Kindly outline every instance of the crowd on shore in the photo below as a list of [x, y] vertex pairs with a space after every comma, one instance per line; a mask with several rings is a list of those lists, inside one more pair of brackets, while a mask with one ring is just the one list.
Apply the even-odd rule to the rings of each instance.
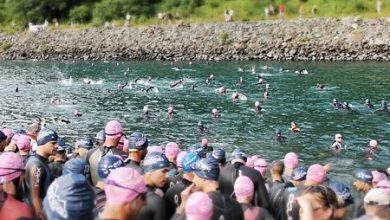
[[[360, 169], [353, 172], [354, 186], [330, 179], [328, 175], [332, 168], [329, 164], [301, 164], [297, 153], [289, 152], [282, 158], [271, 163], [257, 155], [249, 156], [241, 148], [236, 148], [232, 153], [228, 153], [222, 148], [213, 148], [205, 138], [195, 145], [186, 148], [172, 141], [162, 146], [158, 145], [149, 146], [149, 139], [141, 132], [135, 132], [128, 136], [124, 135], [122, 124], [116, 120], [112, 120], [94, 137], [80, 137], [75, 144], [66, 144], [55, 131], [39, 121], [35, 122], [26, 129], [14, 129], [4, 128], [0, 133], [0, 219], [46, 219], [50, 220], [67, 219], [139, 219], [143, 220], [176, 219], [201, 220], [216, 219], [300, 219], [304, 220], [323, 219], [344, 219], [352, 217], [358, 219], [388, 219], [390, 215], [390, 186], [389, 171]], [[355, 187], [359, 194], [353, 198], [350, 187]], [[300, 132], [294, 123], [292, 124], [292, 132]], [[371, 140], [370, 145], [378, 145], [377, 141]], [[342, 137], [336, 134], [336, 141]]]

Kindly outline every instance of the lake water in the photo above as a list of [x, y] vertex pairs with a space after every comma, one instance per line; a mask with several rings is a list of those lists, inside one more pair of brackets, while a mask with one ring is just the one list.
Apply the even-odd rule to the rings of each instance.
[[[123, 63], [109, 62], [20, 62], [2, 61], [0, 65], [0, 91], [1, 95], [0, 114], [1, 127], [9, 127], [13, 128], [26, 127], [35, 117], [45, 117], [49, 127], [55, 128], [68, 143], [73, 144], [76, 138], [86, 134], [93, 136], [101, 129], [108, 120], [118, 119], [123, 123], [126, 134], [141, 130], [147, 134], [152, 145], [176, 140], [183, 149], [197, 142], [203, 137], [207, 137], [213, 146], [224, 146], [229, 153], [235, 147], [242, 147], [250, 154], [263, 155], [269, 162], [280, 157], [291, 150], [299, 153], [302, 163], [331, 163], [334, 169], [331, 175], [336, 178], [350, 180], [351, 172], [358, 167], [377, 168], [386, 169], [389, 165], [390, 124], [389, 115], [367, 110], [363, 107], [364, 100], [369, 98], [377, 109], [382, 99], [390, 101], [390, 63], [377, 63], [273, 62], [239, 62], [195, 63], [191, 65], [184, 63], [174, 64], [180, 69], [173, 69], [169, 62], [127, 62]], [[363, 151], [370, 139], [379, 139], [382, 150], [376, 160], [370, 161], [365, 158]], [[333, 135], [338, 132], [343, 132], [348, 149], [338, 154], [331, 153], [327, 148], [333, 143]], [[257, 85], [255, 75], [250, 72], [253, 65], [258, 73], [263, 73], [265, 80], [272, 85], [269, 101], [263, 99], [264, 85]], [[120, 90], [116, 86], [124, 81], [124, 72], [128, 69], [129, 81], [141, 77], [140, 84]], [[333, 108], [331, 104], [333, 98], [350, 102], [353, 113]], [[247, 101], [232, 101], [229, 96], [233, 90], [247, 95]], [[276, 129], [280, 129], [287, 138], [285, 142], [280, 143], [272, 139]], [[301, 134], [291, 134], [288, 129], [291, 121], [296, 121], [302, 130]], [[151, 119], [146, 123], [142, 116], [142, 107], [147, 104], [151, 111]], [[177, 111], [177, 115], [172, 119], [168, 119], [166, 112], [169, 105], [173, 105]], [[255, 100], [260, 101], [264, 111], [258, 115], [252, 110]], [[218, 108], [223, 116], [217, 120], [211, 118], [210, 113], [213, 108]], [[171, 83], [182, 78], [185, 84], [175, 89], [168, 88]], [[219, 95], [213, 90], [224, 85], [228, 90], [228, 95]], [[146, 93], [141, 90], [149, 86], [154, 86], [159, 89], [160, 93]], [[197, 122], [201, 120], [208, 129], [202, 133], [197, 130]], [[306, 67], [309, 75], [298, 75], [293, 71]], [[215, 77], [210, 86], [206, 85], [205, 80], [212, 73]], [[316, 90], [317, 82], [327, 85], [323, 91]], [[84, 78], [89, 78], [98, 83], [88, 85], [84, 83]], [[73, 117], [73, 113], [77, 109], [84, 114], [79, 118]], [[65, 125], [55, 119], [68, 119], [72, 123]], [[51, 104], [52, 97], [62, 99], [59, 104]], [[197, 91], [192, 91], [190, 85], [197, 83]], [[279, 68], [287, 68], [290, 72], [280, 73]], [[245, 80], [245, 84], [239, 84], [240, 75]], [[263, 69], [263, 65], [269, 65], [269, 69]], [[246, 72], [239, 72], [237, 68], [241, 68]], [[146, 80], [150, 75], [152, 82]], [[19, 93], [14, 91], [18, 85]]]

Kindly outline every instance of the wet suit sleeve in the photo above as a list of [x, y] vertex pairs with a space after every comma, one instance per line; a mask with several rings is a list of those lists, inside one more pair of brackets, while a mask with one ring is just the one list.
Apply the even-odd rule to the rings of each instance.
[[43, 212], [41, 195], [46, 192], [41, 192], [41, 188], [44, 183], [45, 175], [46, 175], [45, 170], [45, 168], [39, 164], [33, 164], [29, 170], [30, 182], [29, 181], [30, 186], [31, 204], [32, 202], [33, 209], [38, 218], [43, 219]]
[[258, 183], [257, 190], [255, 196], [255, 205], [267, 209], [271, 208], [270, 207], [270, 203], [269, 196], [264, 183], [264, 180], [261, 175], [258, 175]]
[[141, 210], [139, 217], [140, 220], [165, 220], [167, 219], [166, 212], [166, 202], [163, 198], [153, 193], [149, 193], [152, 195], [148, 195], [147, 198], [146, 204]]

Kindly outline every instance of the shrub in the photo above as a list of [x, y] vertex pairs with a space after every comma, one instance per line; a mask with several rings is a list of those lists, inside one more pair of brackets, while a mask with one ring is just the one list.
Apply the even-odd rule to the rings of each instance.
[[85, 5], [81, 5], [72, 9], [69, 14], [70, 20], [75, 21], [73, 22], [84, 23], [90, 21], [92, 17], [92, 12], [89, 6]]

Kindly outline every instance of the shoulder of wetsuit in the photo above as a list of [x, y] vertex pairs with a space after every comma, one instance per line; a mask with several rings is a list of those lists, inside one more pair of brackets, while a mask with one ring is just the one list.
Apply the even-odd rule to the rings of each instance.
[[94, 153], [99, 149], [102, 147], [96, 147], [96, 148], [89, 150], [86, 156], [86, 160], [87, 164], [90, 164], [90, 158], [92, 155]]
[[219, 191], [213, 191], [207, 193], [212, 201], [213, 201], [213, 218], [211, 219], [222, 219], [222, 218], [227, 220], [229, 219], [236, 220], [236, 219], [240, 220], [244, 220], [244, 215], [243, 210], [240, 204], [234, 199], [225, 194], [224, 194]]

